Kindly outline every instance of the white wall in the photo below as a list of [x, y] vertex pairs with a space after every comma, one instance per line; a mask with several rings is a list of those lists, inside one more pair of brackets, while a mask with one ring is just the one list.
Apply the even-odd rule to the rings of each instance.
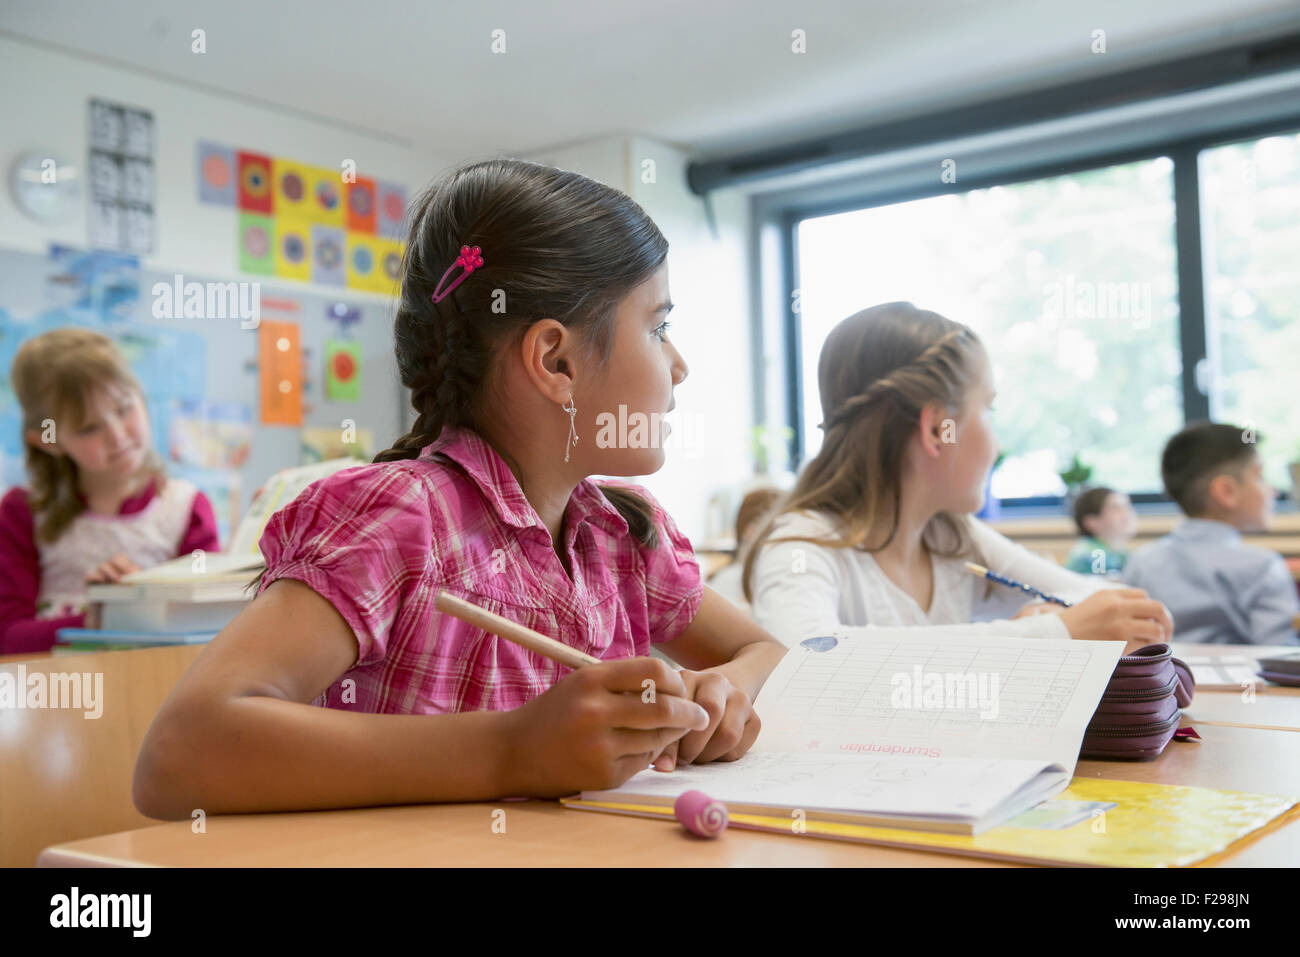
[[[51, 242], [84, 247], [87, 241], [87, 218], [84, 210], [67, 223], [50, 226], [33, 223], [17, 209], [8, 186], [9, 170], [16, 157], [29, 149], [48, 149], [84, 169], [87, 160], [88, 100], [94, 97], [151, 111], [155, 122], [155, 252], [141, 260], [143, 267], [222, 278], [238, 276], [236, 236], [237, 210], [199, 203], [195, 179], [197, 142], [202, 139], [336, 169], [344, 159], [355, 159], [360, 175], [402, 183], [413, 193], [450, 163], [391, 142], [369, 137], [307, 117], [172, 83], [145, 74], [101, 64], [0, 36], [0, 168], [6, 183], [0, 194], [0, 246], [43, 253]], [[265, 291], [275, 288], [328, 291], [328, 287], [258, 277]], [[348, 295], [363, 298], [372, 295], [348, 289]]]
[[[654, 220], [671, 244], [668, 257], [670, 290], [674, 305], [669, 336], [689, 366], [688, 378], [675, 390], [676, 408], [669, 420], [673, 425], [663, 469], [641, 479], [697, 546], [714, 538], [729, 536], [740, 489], [752, 479], [752, 404], [750, 284], [747, 271], [749, 198], [736, 190], [717, 191], [711, 198], [716, 235], [710, 228], [703, 199], [690, 192], [684, 177], [689, 155], [674, 146], [645, 137], [611, 136], [540, 152], [533, 159], [578, 172], [627, 192]], [[653, 160], [653, 182], [648, 182], [646, 160]]]

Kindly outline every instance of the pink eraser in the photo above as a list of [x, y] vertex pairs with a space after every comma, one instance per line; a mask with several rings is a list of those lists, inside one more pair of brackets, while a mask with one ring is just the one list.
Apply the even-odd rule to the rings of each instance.
[[674, 806], [675, 817], [690, 831], [700, 837], [715, 838], [727, 828], [729, 819], [725, 805], [714, 800], [699, 790], [691, 790], [679, 795]]

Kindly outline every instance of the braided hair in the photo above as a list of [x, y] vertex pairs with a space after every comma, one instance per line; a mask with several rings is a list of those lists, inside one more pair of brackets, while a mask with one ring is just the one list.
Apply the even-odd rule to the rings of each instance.
[[[793, 489], [770, 514], [747, 552], [742, 582], [749, 601], [753, 566], [763, 543], [805, 541], [829, 547], [851, 547], [875, 552], [889, 545], [898, 534], [906, 449], [924, 407], [937, 402], [955, 410], [962, 406], [976, 368], [972, 358], [983, 346], [970, 328], [907, 302], [892, 302], [866, 309], [840, 322], [829, 335], [819, 357], [818, 378], [825, 438], [817, 455], [804, 467]], [[842, 536], [834, 539], [796, 537], [771, 539], [776, 520], [784, 513], [804, 510], [828, 512], [838, 518]], [[936, 554], [950, 556], [970, 553], [971, 547], [963, 518], [942, 511], [932, 519], [922, 535], [927, 547]]]

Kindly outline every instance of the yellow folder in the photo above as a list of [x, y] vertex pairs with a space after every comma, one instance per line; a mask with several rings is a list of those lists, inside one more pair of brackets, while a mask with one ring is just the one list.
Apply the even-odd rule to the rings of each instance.
[[[1075, 777], [1069, 788], [1050, 801], [982, 834], [971, 836], [801, 820], [791, 811], [781, 816], [730, 814], [730, 826], [812, 837], [860, 842], [1038, 864], [1125, 867], [1174, 867], [1210, 864], [1234, 847], [1300, 816], [1299, 798], [1180, 786]], [[674, 819], [671, 807], [584, 801], [565, 797], [563, 805], [577, 809]], [[1072, 817], [1082, 819], [1061, 828]]]

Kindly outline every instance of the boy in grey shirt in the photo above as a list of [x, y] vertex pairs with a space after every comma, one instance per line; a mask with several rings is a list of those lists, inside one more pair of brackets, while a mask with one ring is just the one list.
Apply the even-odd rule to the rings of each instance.
[[1285, 645], [1300, 643], [1293, 621], [1300, 610], [1295, 582], [1280, 554], [1242, 542], [1241, 531], [1265, 531], [1271, 520], [1274, 491], [1264, 480], [1253, 434], [1226, 424], [1197, 423], [1172, 436], [1163, 451], [1161, 467], [1165, 489], [1188, 517], [1169, 534], [1132, 554], [1124, 570], [1124, 580], [1165, 604], [1174, 618], [1176, 642]]

